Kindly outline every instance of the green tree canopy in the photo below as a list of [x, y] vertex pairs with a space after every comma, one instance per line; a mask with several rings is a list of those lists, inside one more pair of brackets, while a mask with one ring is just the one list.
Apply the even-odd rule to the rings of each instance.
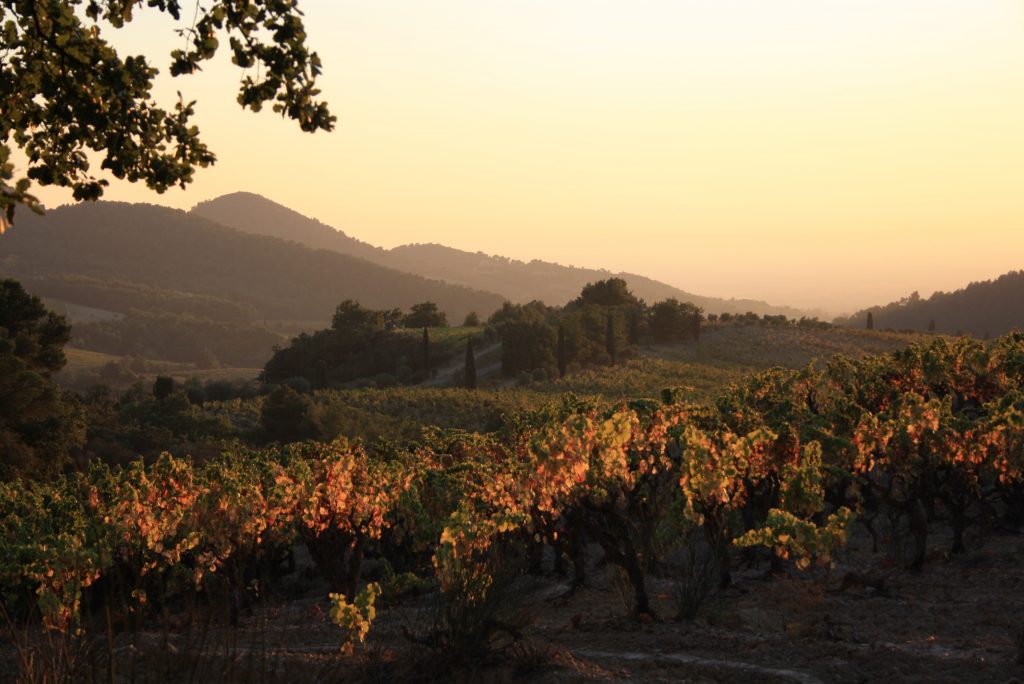
[[85, 431], [82, 413], [76, 401], [62, 394], [50, 375], [64, 366], [65, 358], [61, 347], [69, 340], [70, 328], [65, 319], [47, 310], [39, 299], [28, 294], [16, 280], [2, 280], [0, 284], [0, 477], [6, 479], [17, 476], [54, 474], [68, 460], [71, 450], [84, 442]]
[[522, 371], [532, 372], [537, 369], [547, 370], [556, 368], [556, 332], [554, 328], [541, 319], [508, 321], [499, 327], [502, 343], [501, 363], [503, 375], [513, 376]]
[[65, 318], [46, 309], [39, 298], [28, 294], [17, 280], [5, 279], [0, 282], [0, 348], [23, 360], [30, 368], [48, 374], [60, 370], [66, 363], [63, 347], [70, 339], [70, 327]]
[[642, 307], [641, 301], [628, 289], [626, 281], [620, 278], [612, 278], [587, 284], [582, 290], [580, 295], [574, 303], [581, 306], [589, 305], [625, 307]]
[[559, 317], [560, 311], [547, 306], [541, 301], [535, 300], [525, 304], [513, 304], [507, 301], [503, 303], [502, 308], [492, 314], [488, 320], [489, 324], [497, 327], [510, 322], [551, 322]]
[[653, 304], [650, 314], [650, 331], [656, 342], [661, 343], [679, 342], [688, 339], [698, 339], [702, 310], [690, 303], [682, 303], [672, 298]]
[[384, 329], [388, 312], [371, 310], [363, 307], [357, 302], [353, 300], [345, 300], [338, 305], [332, 318], [331, 326], [335, 331], [351, 333], [355, 335], [363, 335]]
[[260, 413], [260, 424], [264, 431], [267, 440], [285, 443], [314, 438], [316, 434], [315, 408], [312, 401], [287, 385], [280, 385], [264, 400]]
[[448, 323], [445, 313], [439, 309], [436, 303], [428, 301], [412, 305], [409, 313], [402, 320], [404, 327], [409, 328], [438, 327], [447, 327]]
[[[101, 168], [117, 178], [142, 182], [158, 192], [190, 183], [196, 168], [214, 164], [215, 156], [200, 139], [198, 129], [192, 122], [195, 104], [182, 98], [169, 109], [161, 106], [151, 96], [156, 69], [144, 55], [121, 56], [103, 37], [107, 28], [122, 29], [141, 11], [160, 11], [180, 22], [183, 8], [180, 0], [1, 0], [0, 10], [3, 56], [0, 69], [0, 231], [13, 220], [15, 207], [20, 204], [40, 212], [40, 204], [29, 192], [31, 182], [71, 188], [76, 201], [100, 198], [108, 181], [91, 175], [87, 150], [102, 154]], [[193, 73], [216, 54], [225, 37], [235, 64], [244, 70], [236, 99], [242, 107], [258, 111], [269, 102], [276, 113], [297, 121], [304, 131], [332, 130], [335, 119], [319, 99], [316, 80], [322, 69], [319, 57], [308, 49], [301, 11], [293, 0], [214, 0], [196, 5], [194, 19], [187, 28], [178, 29], [187, 43], [170, 54], [170, 73], [174, 76]], [[10, 141], [29, 159], [26, 177], [14, 179]]]

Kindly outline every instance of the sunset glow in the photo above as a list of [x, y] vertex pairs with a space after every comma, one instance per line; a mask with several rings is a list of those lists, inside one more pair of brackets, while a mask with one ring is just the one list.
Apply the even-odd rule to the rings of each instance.
[[[179, 89], [197, 105], [203, 135], [220, 160], [187, 190], [158, 195], [128, 183], [113, 183], [106, 198], [190, 207], [199, 201], [237, 190], [254, 191], [377, 245], [435, 242], [474, 251], [642, 273], [699, 294], [756, 298], [837, 312], [900, 298], [913, 290], [951, 289], [1024, 266], [1024, 127], [1024, 5], [1014, 0], [929, 1], [749, 0], [664, 1], [523, 0], [513, 3], [449, 0], [430, 2], [304, 0], [310, 42], [324, 60], [323, 93], [339, 120], [334, 133], [307, 135], [270, 113], [243, 113], [234, 101], [235, 70], [225, 54], [201, 76], [161, 80], [158, 99], [170, 103]], [[164, 16], [141, 17], [130, 31], [110, 37], [121, 49], [153, 55], [162, 71], [181, 39], [168, 31]], [[49, 206], [68, 201], [63, 192], [35, 188]]]

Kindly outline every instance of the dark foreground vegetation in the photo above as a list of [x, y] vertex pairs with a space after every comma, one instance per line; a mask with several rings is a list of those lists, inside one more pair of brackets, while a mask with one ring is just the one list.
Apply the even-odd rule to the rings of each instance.
[[[988, 342], [939, 339], [892, 354], [854, 359], [837, 356], [822, 367], [757, 373], [724, 392], [712, 406], [687, 403], [669, 389], [656, 401], [617, 402], [568, 396], [540, 408], [506, 415], [489, 432], [428, 428], [417, 442], [364, 446], [343, 439], [256, 448], [235, 445], [201, 462], [168, 454], [122, 466], [98, 462], [45, 480], [22, 478], [0, 486], [0, 585], [11, 672], [23, 680], [295, 680], [441, 679], [568, 674], [577, 679], [600, 679], [612, 644], [629, 641], [632, 651], [612, 653], [614, 671], [629, 674], [630, 657], [646, 657], [636, 630], [649, 630], [664, 648], [668, 625], [698, 619], [727, 630], [752, 566], [775, 576], [757, 591], [769, 601], [799, 601], [809, 592], [801, 577], [832, 584], [830, 591], [882, 598], [898, 590], [892, 572], [929, 573], [955, 562], [963, 582], [943, 585], [953, 602], [969, 589], [966, 564], [945, 558], [970, 557], [983, 543], [997, 555], [1024, 523], [1024, 336], [1015, 334]], [[1021, 628], [1019, 563], [1010, 552], [1005, 571], [1005, 607], [988, 656], [960, 655], [978, 678], [1005, 679], [1021, 656], [1013, 642]], [[304, 669], [281, 670], [271, 623], [291, 606], [306, 606], [313, 618], [286, 618], [282, 624], [335, 623], [331, 658], [299, 639], [289, 648], [305, 653]], [[803, 675], [771, 655], [728, 654], [701, 662], [661, 658], [658, 668], [693, 667], [714, 681], [742, 676], [781, 681]], [[574, 632], [599, 631], [560, 650], [529, 638], [554, 632], [528, 617], [546, 614], [523, 584], [541, 572], [561, 577], [548, 599], [579, 607], [578, 596], [592, 597], [579, 611], [558, 618]], [[782, 627], [792, 640], [817, 637], [868, 669], [853, 644], [874, 642], [846, 616], [808, 612]], [[622, 595], [622, 617], [595, 624], [595, 587]], [[827, 659], [804, 664], [822, 677], [850, 682], [864, 678], [829, 666]], [[926, 680], [938, 661], [913, 657], [905, 678]], [[865, 562], [854, 571], [847, 545], [858, 538]], [[911, 612], [922, 598], [909, 587], [899, 597]], [[401, 625], [383, 619], [406, 610], [419, 616]], [[154, 403], [174, 397], [174, 386], [154, 392]], [[8, 354], [26, 367], [45, 357]], [[1003, 569], [999, 555], [971, 563]], [[703, 649], [701, 628], [681, 628]], [[23, 421], [3, 428], [25, 440]], [[320, 599], [305, 599], [311, 587], [320, 587]], [[35, 441], [37, 458], [49, 447]]]

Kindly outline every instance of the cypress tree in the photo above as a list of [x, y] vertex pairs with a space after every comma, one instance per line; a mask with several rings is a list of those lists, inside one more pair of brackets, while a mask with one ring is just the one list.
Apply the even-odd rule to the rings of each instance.
[[424, 326], [422, 337], [422, 348], [423, 366], [428, 378], [430, 375], [430, 344], [428, 328]]
[[931, 319], [928, 324], [927, 328], [929, 332], [934, 332], [936, 329], [936, 324], [934, 319]]
[[476, 366], [472, 338], [468, 337], [467, 342], [465, 361], [465, 385], [467, 389], [476, 389], [477, 385]]
[[606, 331], [606, 350], [611, 360], [611, 365], [615, 365], [616, 361], [616, 350], [613, 315], [610, 312], [607, 316]]
[[567, 352], [564, 325], [559, 325], [558, 329], [557, 350], [557, 365], [560, 378], [564, 378], [567, 371]]
[[158, 376], [153, 385], [152, 392], [154, 397], [159, 400], [162, 401], [172, 394], [175, 388], [175, 382], [173, 378], [165, 376]]
[[866, 328], [869, 330], [873, 330], [874, 328], [873, 314], [869, 310], [867, 317]]

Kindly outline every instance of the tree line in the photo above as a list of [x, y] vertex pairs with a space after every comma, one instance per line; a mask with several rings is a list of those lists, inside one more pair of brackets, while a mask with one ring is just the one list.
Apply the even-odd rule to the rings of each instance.
[[509, 377], [522, 373], [537, 373], [553, 378], [587, 367], [614, 364], [635, 355], [642, 343], [676, 343], [699, 340], [702, 321], [706, 320], [700, 307], [670, 298], [650, 306], [631, 292], [623, 278], [610, 278], [585, 285], [578, 297], [563, 307], [550, 307], [539, 301], [518, 305], [507, 302], [487, 320], [497, 329], [502, 340], [502, 373]]
[[866, 327], [870, 329], [926, 331], [952, 335], [968, 334], [978, 339], [988, 339], [1024, 327], [1024, 271], [1012, 271], [992, 280], [972, 283], [953, 292], [937, 292], [926, 298], [915, 292], [889, 304], [859, 311], [849, 316], [835, 319], [835, 324], [850, 327]]

